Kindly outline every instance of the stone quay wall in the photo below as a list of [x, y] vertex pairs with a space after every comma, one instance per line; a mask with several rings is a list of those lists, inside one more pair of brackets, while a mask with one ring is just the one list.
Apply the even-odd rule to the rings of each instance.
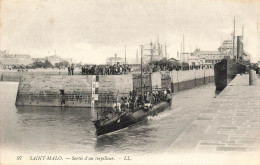
[[[136, 74], [118, 75], [75, 75], [71, 76], [65, 75], [42, 75], [38, 74], [36, 75], [29, 74], [21, 76], [20, 83], [18, 89], [16, 101], [16, 105], [52, 106], [90, 107], [111, 107], [113, 103], [122, 97], [128, 97], [130, 92], [134, 90], [138, 92], [142, 89], [141, 84], [141, 75]], [[213, 70], [207, 69], [205, 70], [173, 71], [171, 72], [159, 72], [143, 75], [143, 84], [145, 84], [145, 90], [148, 91], [151, 89], [151, 84], [153, 90], [159, 90], [167, 88], [175, 92], [196, 87], [197, 86], [211, 82], [214, 80], [214, 74]]]
[[27, 75], [22, 77], [18, 89], [16, 101], [16, 105], [24, 105], [47, 106], [61, 106], [84, 107], [92, 107], [111, 106], [115, 100], [116, 102], [117, 94], [119, 98], [128, 94], [133, 89], [132, 84], [132, 75], [119, 75], [101, 76], [83, 75], [85, 76], [79, 75], [70, 76], [60, 75], [42, 75], [44, 76], [36, 75]]
[[[20, 81], [20, 79], [25, 76], [28, 75], [68, 75], [68, 73], [67, 69], [53, 69], [50, 68], [46, 69], [23, 69], [23, 71], [20, 70], [19, 72], [16, 70], [0, 70], [0, 81], [21, 82]], [[79, 69], [75, 69], [74, 71], [74, 75], [80, 75], [80, 71]]]
[[19, 71], [0, 71], [0, 81], [5, 81], [16, 82], [20, 82], [20, 81], [22, 74], [22, 73], [17, 72]]
[[197, 70], [179, 71], [171, 71], [171, 76], [172, 88], [173, 92], [194, 88], [194, 87], [209, 83], [214, 82], [214, 70], [212, 69], [201, 69]]

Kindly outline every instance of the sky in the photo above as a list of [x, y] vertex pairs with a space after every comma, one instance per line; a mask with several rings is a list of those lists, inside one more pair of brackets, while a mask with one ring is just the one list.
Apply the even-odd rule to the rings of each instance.
[[105, 63], [106, 58], [113, 56], [116, 52], [119, 57], [124, 57], [126, 44], [126, 50], [127, 58], [135, 58], [138, 50], [140, 56], [140, 45], [159, 40], [162, 44], [166, 44], [169, 57], [177, 58], [177, 51], [180, 51], [184, 33], [185, 39], [185, 52], [193, 51], [197, 47], [203, 50], [217, 50], [221, 43], [221, 39], [231, 39], [231, 35], [233, 30], [233, 19], [236, 18], [236, 35], [241, 35], [243, 23], [244, 25], [244, 48], [251, 56], [251, 61], [255, 61], [259, 59], [257, 55], [257, 16], [260, 15], [260, 0], [173, 0], [63, 0], [0, 0], [1, 5], [0, 12], [1, 19], [0, 40], [0, 50], [7, 50], [11, 53], [29, 54], [33, 57], [44, 57], [55, 53], [60, 56], [66, 58], [74, 58], [75, 62], [92, 63]]

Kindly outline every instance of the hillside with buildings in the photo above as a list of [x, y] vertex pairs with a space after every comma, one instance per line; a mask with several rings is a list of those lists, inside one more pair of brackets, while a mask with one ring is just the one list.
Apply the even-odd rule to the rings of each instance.
[[49, 61], [52, 66], [55, 66], [55, 64], [66, 61], [70, 64], [72, 63], [72, 58], [63, 58], [57, 55], [47, 56], [43, 58], [33, 58], [28, 54], [11, 54], [7, 51], [5, 50], [1, 50], [0, 53], [0, 65], [2, 69], [6, 69], [30, 67], [36, 62], [45, 63], [45, 61]]

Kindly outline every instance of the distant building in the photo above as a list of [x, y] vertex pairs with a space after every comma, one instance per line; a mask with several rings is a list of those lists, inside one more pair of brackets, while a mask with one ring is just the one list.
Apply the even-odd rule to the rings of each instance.
[[66, 61], [70, 63], [71, 65], [72, 61], [72, 58], [61, 58], [61, 57], [57, 55], [53, 55], [51, 56], [47, 56], [46, 58], [49, 62], [50, 60], [50, 63], [54, 66], [56, 65], [54, 64], [61, 62]]
[[125, 64], [125, 59], [121, 58], [122, 57], [117, 57], [117, 55], [116, 53], [114, 57], [108, 57], [106, 60], [106, 64], [111, 65], [117, 64], [117, 63], [121, 64]]
[[24, 54], [10, 54], [6, 51], [0, 51], [0, 61], [2, 65], [3, 68], [13, 68], [15, 65], [15, 67], [26, 66], [32, 63], [32, 60], [30, 55]]
[[231, 60], [232, 58], [233, 60], [234, 56], [236, 56], [236, 46], [234, 49], [234, 54], [233, 51], [233, 40], [224, 40], [222, 44], [219, 48], [219, 52], [220, 52], [226, 56], [229, 56]]
[[32, 63], [36, 62], [40, 62], [44, 63], [46, 60], [46, 58], [32, 58]]
[[[247, 61], [251, 59], [250, 58], [249, 54], [244, 52], [243, 47], [243, 43], [242, 41], [243, 37], [239, 36], [237, 38], [237, 48], [236, 46], [234, 50], [233, 48], [233, 40], [224, 40], [220, 47], [219, 47], [218, 51], [201, 51], [200, 49], [196, 49], [193, 53], [187, 54], [189, 53], [182, 53], [180, 54], [181, 58], [181, 62], [186, 62], [191, 66], [212, 66], [220, 61], [225, 58], [235, 59], [239, 59], [243, 61]], [[188, 57], [188, 62], [187, 60]], [[238, 52], [237, 50], [238, 48]]]
[[72, 58], [61, 58], [60, 56], [56, 55], [51, 55], [53, 56], [49, 56], [42, 58], [32, 58], [32, 61], [35, 62], [40, 62], [44, 63], [47, 59], [54, 67], [56, 65], [54, 64], [61, 62], [66, 61], [70, 63], [71, 65], [72, 61]]
[[44, 63], [47, 59], [54, 67], [56, 62], [57, 63], [65, 61], [69, 62], [71, 65], [72, 61], [72, 58], [62, 58], [59, 56], [55, 55], [49, 56], [42, 58], [31, 58], [31, 56], [26, 54], [9, 54], [9, 52], [8, 51], [4, 51], [0, 50], [0, 62], [3, 68], [13, 68], [14, 66], [18, 67], [22, 66], [26, 66], [30, 65], [35, 62], [42, 62]]
[[127, 64], [140, 64], [141, 60], [140, 59], [138, 60], [135, 58], [127, 58]]
[[197, 65], [204, 66], [213, 66], [215, 64], [219, 62], [223, 59], [224, 59], [225, 55], [218, 51], [200, 51], [200, 49], [196, 49], [193, 54], [189, 60], [189, 65], [194, 66], [199, 66]]
[[188, 60], [188, 64], [191, 66], [198, 66], [203, 62], [201, 62], [199, 57], [197, 56], [190, 56]]
[[0, 57], [1, 57], [8, 54], [9, 53], [5, 50], [0, 50]]
[[178, 62], [180, 61], [174, 58], [170, 58], [169, 61], [174, 62]]

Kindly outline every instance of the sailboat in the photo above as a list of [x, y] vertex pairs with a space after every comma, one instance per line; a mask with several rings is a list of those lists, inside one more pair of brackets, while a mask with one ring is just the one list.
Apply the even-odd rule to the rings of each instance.
[[[141, 46], [141, 94], [135, 99], [130, 99], [135, 101], [130, 102], [130, 106], [120, 106], [118, 103], [118, 93], [117, 96], [117, 100], [113, 108], [112, 112], [108, 113], [105, 115], [99, 115], [98, 119], [93, 121], [94, 125], [96, 129], [96, 135], [98, 136], [125, 128], [140, 122], [147, 120], [147, 116], [152, 116], [164, 110], [171, 105], [171, 94], [169, 90], [165, 92], [167, 92], [167, 94], [162, 97], [164, 99], [161, 99], [155, 103], [153, 98], [152, 89], [152, 85], [151, 85], [149, 93], [150, 97], [149, 101], [148, 101], [144, 99], [145, 93], [144, 95], [143, 80], [143, 73], [142, 62], [143, 46]], [[150, 75], [150, 82], [151, 80], [151, 73]], [[107, 112], [110, 110], [108, 109], [105, 111]]]

